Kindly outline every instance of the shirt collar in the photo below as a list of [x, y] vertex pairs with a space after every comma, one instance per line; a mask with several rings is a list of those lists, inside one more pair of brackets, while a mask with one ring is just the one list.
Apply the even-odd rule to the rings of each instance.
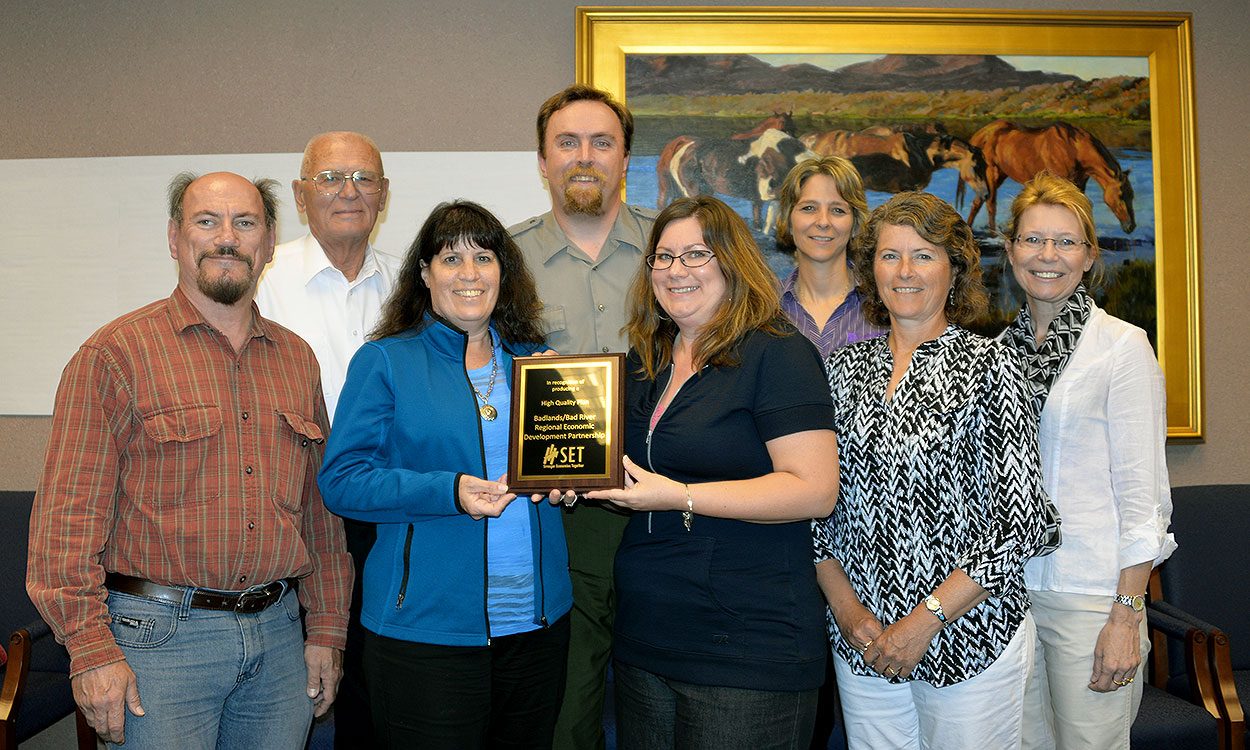
[[[799, 270], [797, 265], [781, 284], [781, 292], [783, 297], [789, 295], [793, 297], [797, 300], [797, 292], [796, 288]], [[851, 299], [852, 295], [858, 296], [856, 284], [852, 284], [846, 295], [846, 299]], [[848, 258], [847, 266], [851, 274], [852, 282], [854, 279], [854, 275], [853, 264], [850, 263]]]
[[[214, 331], [218, 330], [208, 322], [200, 311], [187, 296], [180, 287], [176, 287], [168, 300], [168, 308], [173, 329], [177, 333], [183, 333], [189, 328], [196, 325], [202, 325]], [[262, 318], [254, 301], [251, 304], [252, 317], [249, 338], [272, 338]]]
[[797, 282], [798, 274], [799, 270], [796, 266], [781, 284], [781, 290], [782, 296], [794, 296], [797, 300], [797, 295], [795, 289]]
[[[627, 215], [632, 216], [627, 205], [622, 203], [611, 229], [604, 242], [601, 250], [594, 263], [598, 264], [611, 255], [619, 245], [623, 245], [631, 247], [641, 253], [643, 249], [636, 246], [626, 238], [623, 223]], [[554, 210], [550, 212], [551, 231], [557, 242], [543, 243], [544, 251], [541, 259], [544, 264], [561, 251], [566, 251], [571, 254], [575, 251], [580, 255], [581, 252], [571, 241], [558, 222]]]
[[[306, 287], [315, 277], [328, 270], [341, 274], [331, 263], [315, 237], [309, 232], [304, 238], [301, 251], [303, 275], [302, 280]], [[370, 242], [366, 247], [365, 254], [361, 269], [354, 281], [349, 283], [354, 286], [380, 272], [373, 247]]]

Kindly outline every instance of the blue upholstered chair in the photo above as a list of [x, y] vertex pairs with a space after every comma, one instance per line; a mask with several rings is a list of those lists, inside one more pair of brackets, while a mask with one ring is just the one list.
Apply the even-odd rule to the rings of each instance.
[[[1207, 629], [1211, 666], [1221, 718], [1221, 746], [1229, 750], [1240, 750], [1247, 745], [1247, 737], [1243, 703], [1250, 694], [1250, 484], [1173, 487], [1172, 529], [1178, 541], [1178, 550], [1158, 570], [1162, 596], [1166, 602], [1201, 620]], [[1184, 689], [1173, 668], [1169, 688], [1179, 692]], [[1168, 658], [1176, 658], [1177, 650], [1171, 647]]]
[[[12, 750], [19, 743], [76, 711], [69, 684], [69, 659], [64, 647], [55, 641], [48, 626], [41, 620], [25, 591], [28, 532], [33, 492], [0, 491], [0, 528], [4, 529], [0, 550], [0, 631], [10, 656], [1, 676], [3, 686], [0, 690], [0, 750]], [[80, 717], [79, 748], [95, 748], [94, 734]]]

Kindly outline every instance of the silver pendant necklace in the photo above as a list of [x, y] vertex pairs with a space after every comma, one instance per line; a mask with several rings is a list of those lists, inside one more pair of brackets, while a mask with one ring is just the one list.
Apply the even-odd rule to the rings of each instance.
[[497, 359], [492, 337], [491, 346], [491, 362], [492, 368], [490, 377], [488, 383], [488, 388], [484, 396], [472, 383], [470, 383], [476, 397], [482, 401], [482, 405], [478, 409], [481, 418], [487, 421], [494, 421], [498, 415], [497, 409], [489, 404], [488, 400], [492, 392], [497, 372]]

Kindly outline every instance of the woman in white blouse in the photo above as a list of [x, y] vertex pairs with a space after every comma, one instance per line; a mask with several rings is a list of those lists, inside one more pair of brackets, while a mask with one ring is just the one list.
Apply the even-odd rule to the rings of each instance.
[[1082, 282], [1095, 266], [1099, 252], [1090, 199], [1071, 182], [1043, 171], [1033, 178], [1015, 200], [1005, 249], [1014, 275], [1027, 297], [1019, 315], [1001, 338], [1021, 355], [1040, 422], [1039, 432], [1045, 488], [1063, 518], [1063, 544], [1055, 554], [1031, 560], [1024, 570], [1039, 637], [1026, 709], [1025, 748], [1129, 748], [1129, 730], [1142, 698], [1138, 669], [1149, 648], [1142, 600], [1152, 567], [1166, 559], [1177, 546], [1167, 531], [1172, 507], [1164, 449], [1166, 430], [1164, 379], [1144, 330], [1107, 314], [1094, 303]]
[[1023, 578], [1023, 562], [1043, 549], [1049, 508], [1041, 483], [1035, 420], [1017, 357], [1004, 346], [961, 328], [986, 309], [977, 245], [968, 226], [950, 206], [931, 194], [901, 193], [874, 211], [856, 242], [856, 272], [869, 322], [889, 325], [888, 335], [837, 348], [827, 362], [839, 448], [840, 494], [832, 517], [814, 523], [817, 578], [833, 616], [831, 636], [847, 734], [851, 748], [1019, 748], [1024, 697], [1035, 639]]

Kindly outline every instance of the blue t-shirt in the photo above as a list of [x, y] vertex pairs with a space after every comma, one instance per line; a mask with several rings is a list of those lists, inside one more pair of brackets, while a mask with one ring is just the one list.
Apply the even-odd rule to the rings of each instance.
[[[487, 519], [487, 607], [491, 637], [498, 637], [536, 629], [540, 626], [535, 622], [535, 596], [531, 524], [528, 495], [522, 495], [507, 506], [500, 517]], [[481, 420], [488, 479], [495, 480], [507, 472], [510, 387], [500, 368], [490, 386], [492, 367], [489, 363], [483, 367], [468, 371], [470, 379], [478, 393], [485, 395], [489, 392], [489, 402], [498, 412], [495, 421]], [[500, 343], [496, 339], [494, 355], [497, 361], [504, 356]]]

